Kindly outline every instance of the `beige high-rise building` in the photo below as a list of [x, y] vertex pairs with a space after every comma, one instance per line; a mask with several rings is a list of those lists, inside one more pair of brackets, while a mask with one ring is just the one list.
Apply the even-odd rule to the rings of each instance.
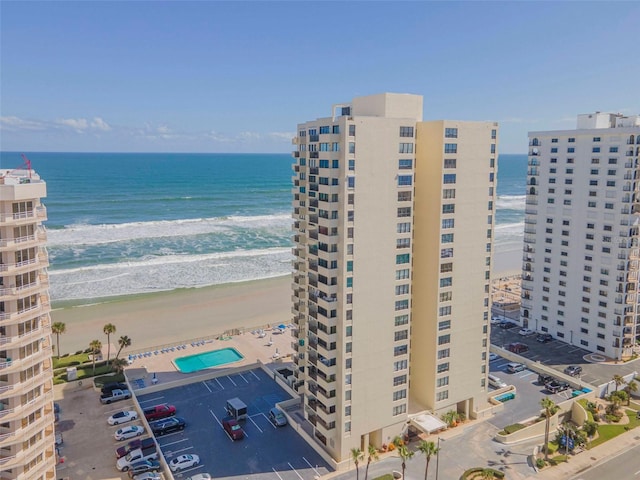
[[412, 414], [429, 411], [438, 415], [452, 409], [472, 417], [487, 398], [486, 371], [489, 342], [489, 294], [495, 195], [497, 124], [488, 122], [422, 121], [422, 96], [387, 93], [356, 98], [348, 104], [334, 105], [331, 116], [300, 124], [294, 142], [294, 235], [293, 318], [297, 325], [295, 386], [303, 398], [305, 415], [318, 442], [339, 462], [349, 459], [351, 449], [385, 445], [404, 432]]
[[42, 223], [46, 218], [46, 210], [40, 199], [46, 196], [46, 185], [33, 170], [27, 168], [10, 171], [6, 169], [0, 173], [0, 467], [2, 480], [54, 480], [56, 460], [54, 438], [53, 383], [50, 313], [48, 286], [46, 236]]
[[624, 359], [632, 356], [640, 333], [638, 304], [640, 261], [640, 206], [639, 199], [640, 117], [596, 112], [578, 116], [576, 129], [571, 130], [530, 132], [522, 281], [521, 321], [525, 327], [550, 334], [562, 341], [614, 359]]

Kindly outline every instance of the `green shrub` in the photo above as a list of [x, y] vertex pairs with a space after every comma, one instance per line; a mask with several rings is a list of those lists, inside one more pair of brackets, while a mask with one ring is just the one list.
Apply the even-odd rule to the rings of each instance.
[[598, 425], [596, 422], [592, 421], [586, 421], [583, 426], [584, 431], [588, 436], [593, 437], [598, 430]]
[[497, 470], [489, 468], [481, 467], [475, 467], [465, 471], [460, 478], [460, 480], [465, 480], [469, 478], [473, 474], [474, 474], [486, 471], [491, 471], [496, 479], [504, 479], [505, 475], [504, 472]]
[[536, 461], [536, 467], [539, 469], [543, 468], [545, 466], [545, 462], [543, 458], [537, 458]]
[[504, 427], [504, 432], [505, 430], [506, 434], [510, 434], [518, 431], [526, 427], [525, 426], [525, 425], [517, 423], [515, 424]]
[[86, 349], [89, 351], [85, 351], [81, 350], [75, 352], [75, 355], [80, 355], [84, 353], [90, 353], [90, 349]]

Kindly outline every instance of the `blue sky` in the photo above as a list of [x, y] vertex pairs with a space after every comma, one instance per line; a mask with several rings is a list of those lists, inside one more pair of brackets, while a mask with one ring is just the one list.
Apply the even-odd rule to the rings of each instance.
[[500, 122], [502, 153], [526, 152], [527, 131], [575, 128], [575, 115], [598, 110], [640, 115], [640, 100], [637, 31], [640, 20], [640, 2], [344, 2], [340, 1], [256, 2], [118, 2], [1, 2], [0, 7], [0, 97], [0, 149], [14, 151], [289, 152], [297, 123], [330, 115], [331, 104], [349, 101], [354, 97], [388, 91], [424, 95], [424, 119], [492, 120]]

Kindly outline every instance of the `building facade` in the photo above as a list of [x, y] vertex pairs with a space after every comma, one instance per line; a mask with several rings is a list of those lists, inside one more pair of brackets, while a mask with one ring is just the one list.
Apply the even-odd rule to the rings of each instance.
[[497, 125], [485, 122], [422, 122], [422, 96], [389, 93], [356, 98], [348, 104], [334, 105], [332, 115], [298, 125], [293, 178], [294, 258], [292, 309], [295, 331], [296, 390], [303, 396], [305, 417], [319, 443], [339, 462], [348, 459], [352, 448], [380, 447], [402, 433], [411, 414], [426, 411], [441, 413], [453, 409], [472, 416], [486, 396], [486, 363], [488, 348], [489, 285], [495, 192]]
[[2, 480], [55, 480], [56, 456], [54, 438], [53, 383], [50, 311], [48, 288], [46, 236], [42, 222], [46, 220], [46, 210], [40, 199], [46, 196], [46, 185], [35, 172], [28, 168], [0, 172], [0, 467]]
[[565, 342], [614, 359], [623, 359], [632, 356], [639, 333], [638, 308], [638, 277], [640, 257], [639, 232], [640, 211], [638, 192], [640, 188], [638, 162], [640, 147], [640, 117], [596, 112], [578, 116], [576, 130], [530, 132], [522, 280], [521, 321], [525, 327], [548, 333]]

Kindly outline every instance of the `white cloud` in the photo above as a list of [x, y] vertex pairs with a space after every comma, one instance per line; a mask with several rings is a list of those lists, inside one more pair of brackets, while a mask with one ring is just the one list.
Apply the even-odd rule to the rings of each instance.
[[103, 131], [109, 131], [112, 129], [110, 125], [100, 117], [94, 117], [90, 125], [92, 128]]
[[0, 128], [8, 130], [43, 130], [47, 128], [46, 124], [42, 122], [30, 120], [22, 119], [18, 117], [14, 116], [8, 116], [4, 117], [0, 117]]
[[86, 118], [81, 118], [75, 119], [71, 118], [67, 119], [61, 118], [55, 121], [56, 124], [66, 127], [69, 127], [73, 129], [78, 133], [82, 133], [89, 127], [89, 123]]

